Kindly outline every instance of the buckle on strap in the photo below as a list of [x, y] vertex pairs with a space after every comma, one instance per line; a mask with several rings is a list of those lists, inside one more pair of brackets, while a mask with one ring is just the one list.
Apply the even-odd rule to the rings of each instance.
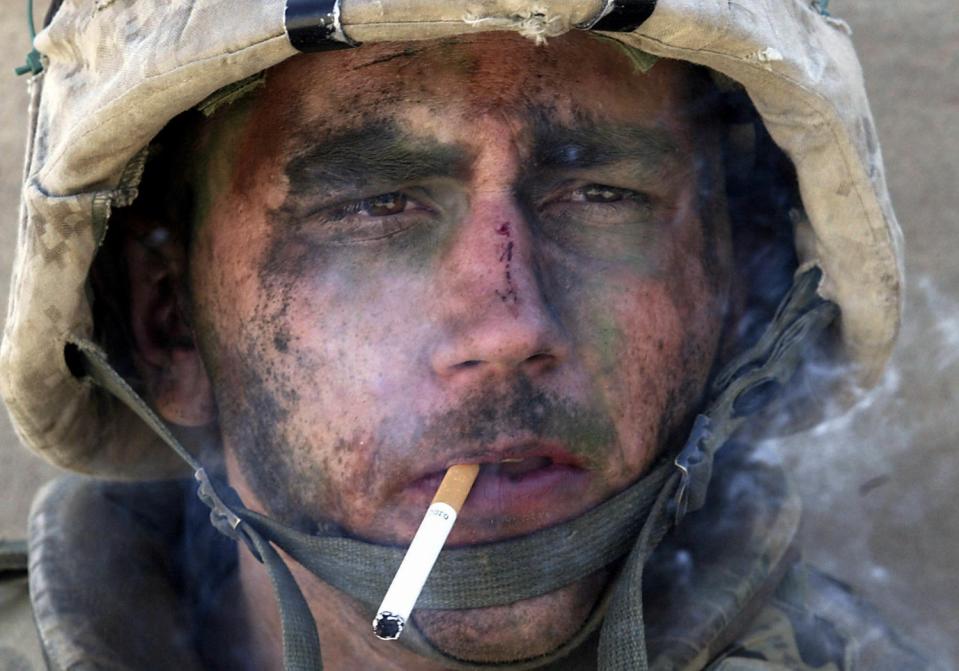
[[228, 537], [238, 541], [242, 537], [237, 528], [242, 524], [242, 519], [231, 510], [217, 494], [209, 477], [204, 468], [200, 468], [193, 474], [199, 485], [197, 491], [197, 496], [210, 510], [210, 522], [219, 532]]
[[673, 462], [680, 472], [680, 481], [674, 498], [675, 522], [677, 525], [688, 511], [696, 511], [704, 505], [712, 472], [713, 458], [705, 443], [712, 437], [710, 417], [701, 413], [696, 418], [692, 431], [684, 447]]
[[840, 312], [834, 303], [820, 297], [816, 291], [823, 272], [817, 267], [813, 267], [797, 277], [766, 330], [753, 346], [729, 363], [717, 376], [712, 399], [706, 412], [697, 417], [689, 438], [673, 463], [680, 472], [680, 481], [673, 499], [676, 524], [688, 512], [693, 512], [704, 505], [711, 475], [714, 455], [740, 427], [746, 419], [764, 407], [795, 373], [802, 360], [803, 348], [818, 337]]
[[[251, 531], [248, 525], [227, 505], [214, 488], [213, 481], [202, 467], [195, 470], [194, 477], [199, 484], [197, 491], [197, 496], [210, 510], [209, 518], [213, 527], [223, 535], [235, 541], [243, 541], [254, 557], [262, 563], [263, 559], [254, 542], [249, 535]], [[240, 501], [239, 497], [228, 485], [224, 485], [228, 497], [235, 501], [235, 506], [239, 509], [245, 509]]]

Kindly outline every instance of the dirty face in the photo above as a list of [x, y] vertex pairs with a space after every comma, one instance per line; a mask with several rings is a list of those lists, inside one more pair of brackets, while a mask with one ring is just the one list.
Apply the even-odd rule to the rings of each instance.
[[[397, 545], [409, 542], [447, 466], [464, 462], [484, 465], [451, 537], [453, 546], [514, 537], [576, 517], [641, 477], [670, 441], [682, 438], [717, 353], [726, 298], [729, 250], [714, 136], [690, 115], [696, 88], [686, 67], [663, 60], [642, 74], [619, 48], [585, 34], [570, 34], [539, 48], [520, 37], [490, 34], [452, 41], [383, 45], [292, 59], [271, 71], [258, 95], [213, 123], [204, 150], [207, 159], [190, 262], [196, 336], [210, 377], [231, 479], [249, 504], [304, 529], [330, 521], [355, 537]], [[579, 626], [596, 600], [605, 576], [594, 576], [548, 595], [503, 608], [421, 616], [420, 624], [441, 648], [465, 658], [508, 659], [549, 651]]]

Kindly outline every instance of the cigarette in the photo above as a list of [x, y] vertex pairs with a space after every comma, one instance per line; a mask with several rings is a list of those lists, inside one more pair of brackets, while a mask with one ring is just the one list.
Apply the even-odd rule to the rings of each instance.
[[474, 483], [479, 471], [479, 464], [460, 464], [449, 467], [378, 610], [373, 622], [373, 629], [376, 636], [384, 640], [396, 640], [400, 635], [453, 526], [458, 514]]

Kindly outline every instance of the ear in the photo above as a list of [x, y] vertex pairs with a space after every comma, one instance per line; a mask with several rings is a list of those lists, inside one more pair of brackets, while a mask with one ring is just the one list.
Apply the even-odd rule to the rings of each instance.
[[185, 246], [165, 228], [155, 228], [146, 235], [130, 235], [124, 244], [130, 287], [130, 313], [131, 331], [136, 348], [134, 359], [145, 382], [147, 394], [154, 407], [165, 421], [182, 426], [197, 427], [211, 423], [216, 417], [212, 386], [197, 346], [189, 316], [187, 267]]

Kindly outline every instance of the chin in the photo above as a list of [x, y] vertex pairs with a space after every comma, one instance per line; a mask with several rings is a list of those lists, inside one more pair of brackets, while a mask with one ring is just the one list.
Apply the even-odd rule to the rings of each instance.
[[475, 662], [513, 662], [530, 659], [551, 653], [568, 641], [580, 630], [598, 602], [609, 579], [610, 571], [602, 569], [577, 582], [550, 593], [508, 605], [469, 610], [416, 610], [413, 617], [418, 628], [433, 645], [446, 654], [461, 660]]

